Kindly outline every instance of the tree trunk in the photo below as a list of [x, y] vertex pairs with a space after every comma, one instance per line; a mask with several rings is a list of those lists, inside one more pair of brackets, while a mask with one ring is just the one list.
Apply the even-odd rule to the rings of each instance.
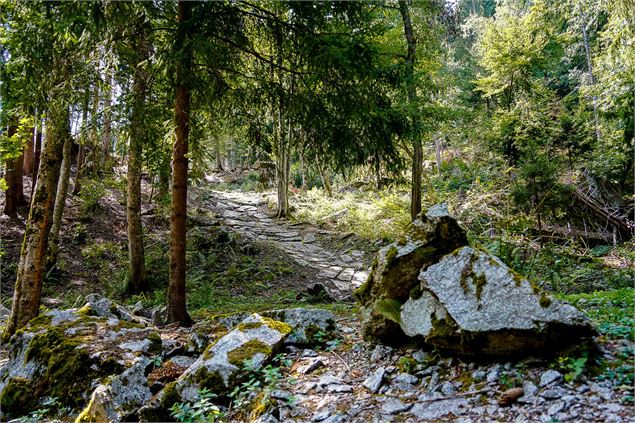
[[112, 103], [112, 74], [110, 70], [106, 70], [104, 92], [104, 122], [102, 138], [102, 164], [104, 170], [110, 170], [108, 168], [110, 159], [111, 139], [112, 115], [111, 109]]
[[[583, 41], [589, 76], [590, 77], [591, 85], [595, 85], [595, 79], [593, 74], [592, 61], [589, 42], [588, 35], [586, 27], [587, 23], [587, 18], [586, 14], [582, 14], [582, 23], [581, 27], [583, 35]], [[597, 96], [593, 94], [592, 99], [592, 103], [594, 115], [594, 121], [595, 127], [596, 139], [599, 143], [601, 136], [599, 122], [599, 116], [597, 102]]]
[[435, 155], [436, 161], [437, 173], [441, 173], [442, 160], [443, 148], [443, 141], [441, 137], [437, 137], [436, 139], [435, 137]]
[[52, 268], [56, 265], [59, 249], [59, 238], [68, 190], [71, 170], [71, 165], [72, 159], [71, 155], [73, 140], [67, 131], [63, 147], [63, 158], [57, 186], [57, 193], [54, 206], [53, 221], [51, 231], [49, 237], [49, 242], [46, 266], [48, 269]]
[[146, 137], [144, 124], [147, 89], [147, 74], [140, 64], [149, 58], [149, 46], [146, 39], [146, 29], [143, 23], [138, 28], [136, 41], [136, 63], [133, 63], [134, 74], [133, 87], [133, 103], [130, 121], [130, 142], [128, 155], [127, 188], [127, 220], [129, 264], [128, 269], [128, 280], [127, 293], [136, 294], [149, 290], [145, 279], [144, 245], [141, 215], [141, 179], [143, 144]]
[[99, 86], [98, 82], [94, 82], [94, 87], [93, 102], [91, 114], [91, 135], [90, 135], [92, 147], [91, 148], [92, 152], [91, 153], [92, 160], [90, 160], [91, 164], [91, 172], [97, 172], [101, 158], [101, 153], [98, 126], [98, 118], [100, 101], [99, 94]]
[[85, 149], [87, 141], [88, 121], [87, 123], [90, 97], [90, 87], [87, 87], [85, 92], [82, 115], [82, 127], [79, 146], [76, 163], [76, 171], [73, 191], [72, 195], [78, 195], [81, 190], [81, 178], [83, 171], [83, 167], [85, 159]]
[[34, 150], [33, 171], [31, 190], [31, 197], [33, 197], [38, 176], [42, 146], [42, 122], [39, 116], [36, 119], [37, 124], [36, 130]]
[[317, 159], [316, 162], [319, 174], [322, 181], [323, 186], [326, 192], [328, 197], [332, 197], [333, 195], [329, 176], [323, 168], [322, 164], [320, 159]]
[[6, 335], [12, 335], [16, 331], [38, 315], [39, 309], [49, 231], [51, 227], [55, 197], [59, 175], [64, 142], [67, 137], [69, 114], [65, 106], [57, 106], [60, 110], [55, 110], [55, 106], [48, 111], [47, 124], [47, 139], [42, 153], [40, 170], [27, 221], [14, 292], [11, 314], [7, 324]]
[[179, 26], [176, 42], [177, 51], [181, 53], [180, 62], [177, 66], [176, 75], [176, 91], [175, 108], [176, 138], [173, 151], [172, 196], [171, 213], [170, 266], [170, 277], [168, 291], [167, 319], [169, 323], [178, 323], [182, 325], [191, 325], [191, 319], [187, 312], [186, 299], [186, 226], [187, 201], [188, 141], [190, 125], [190, 93], [187, 78], [191, 71], [192, 63], [192, 54], [189, 31], [186, 27], [191, 17], [192, 3], [184, 0], [178, 0], [178, 20]]
[[[17, 212], [19, 203], [18, 194], [16, 172], [17, 174], [17, 158], [11, 158], [5, 162], [5, 180], [7, 185], [7, 189], [5, 192], [5, 199], [4, 214], [12, 218], [18, 218]], [[17, 128], [13, 125], [9, 125], [7, 134], [9, 138], [15, 135]]]
[[[402, 18], [407, 46], [406, 69], [406, 79], [408, 100], [411, 104], [411, 107], [415, 105], [417, 98], [414, 77], [414, 72], [416, 48], [416, 40], [414, 34], [410, 14], [406, 0], [399, 0], [399, 7]], [[416, 219], [421, 211], [421, 200], [422, 162], [423, 154], [421, 142], [419, 137], [418, 122], [415, 112], [412, 116], [412, 138], [414, 150], [412, 167], [411, 196], [411, 216], [412, 220]]]
[[29, 176], [33, 176], [33, 167], [34, 149], [35, 127], [31, 127], [31, 135], [28, 140], [24, 151], [23, 166], [23, 174]]
[[220, 138], [221, 137], [215, 137], [215, 143], [214, 145], [215, 151], [216, 171], [220, 171], [219, 172], [223, 171], [223, 160], [221, 152], [220, 143], [221, 143]]

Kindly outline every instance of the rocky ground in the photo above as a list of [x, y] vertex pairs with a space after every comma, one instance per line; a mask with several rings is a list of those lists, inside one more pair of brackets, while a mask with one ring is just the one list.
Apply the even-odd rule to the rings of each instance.
[[[219, 421], [308, 422], [458, 421], [463, 422], [605, 421], [610, 422], [634, 421], [633, 388], [607, 370], [618, 357], [633, 357], [634, 343], [625, 336], [599, 336], [599, 355], [586, 357], [578, 352], [564, 353], [563, 358], [526, 358], [514, 361], [500, 360], [477, 362], [441, 354], [430, 348], [410, 344], [398, 349], [363, 341], [359, 310], [350, 302], [338, 308], [336, 328], [322, 326], [305, 342], [290, 342], [284, 327], [281, 336], [270, 341], [270, 353], [254, 369], [243, 369], [235, 390], [233, 384], [213, 400]], [[8, 386], [9, 378], [17, 378], [22, 389], [25, 380], [43, 396], [38, 404], [27, 397], [29, 409], [22, 412], [29, 422], [48, 419], [74, 420], [80, 412], [88, 420], [91, 412], [96, 421], [127, 419], [153, 421], [152, 411], [176, 382], [181, 400], [195, 408], [203, 405], [189, 389], [203, 386], [189, 375], [198, 374], [202, 365], [209, 370], [217, 366], [210, 346], [258, 340], [252, 332], [247, 338], [234, 332], [254, 330], [261, 320], [247, 314], [206, 316], [192, 328], [161, 326], [161, 308], [145, 309], [141, 304], [126, 309], [117, 305], [115, 316], [107, 301], [94, 297], [90, 306], [69, 312], [52, 310], [50, 322], [39, 322], [21, 336], [24, 342], [5, 345], [0, 364], [0, 391]], [[200, 209], [229, 230], [240, 233], [245, 241], [264, 242], [273, 250], [266, 253], [288, 257], [300, 268], [304, 268], [335, 297], [348, 300], [352, 291], [366, 277], [374, 252], [365, 251], [347, 238], [309, 225], [278, 222], [267, 215], [267, 195], [251, 193], [192, 190], [191, 207]], [[55, 334], [53, 347], [66, 354], [88, 348], [78, 359], [91, 360], [95, 381], [83, 381], [83, 394], [62, 407], [52, 406], [47, 384], [55, 388], [55, 396], [65, 389], [55, 377], [55, 363], [46, 355], [47, 362], [21, 361], [21, 354], [27, 354], [29, 339], [49, 339], [48, 334]], [[150, 344], [137, 336], [147, 331], [160, 335], [162, 347], [159, 351], [155, 334]], [[93, 351], [93, 339], [108, 339], [112, 346]], [[110, 355], [121, 359], [116, 371], [104, 366]], [[57, 336], [61, 330], [71, 333], [71, 347]], [[299, 321], [271, 314], [295, 328]], [[80, 377], [82, 366], [68, 369], [72, 377]], [[589, 358], [577, 368], [574, 363], [577, 358]], [[0, 395], [0, 402], [9, 399]]]
[[[633, 406], [622, 403], [623, 399], [632, 393], [632, 387], [584, 376], [572, 383], [565, 382], [563, 373], [548, 367], [553, 360], [530, 359], [518, 362], [476, 363], [455, 358], [441, 357], [432, 352], [414, 348], [398, 349], [365, 343], [360, 338], [360, 328], [357, 318], [343, 318], [339, 322], [344, 342], [332, 351], [307, 349], [294, 351], [289, 355], [294, 361], [287, 378], [272, 395], [279, 397], [281, 406], [274, 413], [279, 421], [345, 422], [395, 421], [408, 422], [430, 421], [485, 422], [529, 422], [546, 421], [596, 422], [629, 422], [635, 418]], [[632, 348], [632, 344], [627, 341], [610, 345], [604, 354], [608, 359], [624, 348]], [[522, 388], [522, 395], [516, 401], [503, 399], [519, 395], [519, 391], [510, 391], [511, 388]], [[275, 421], [273, 417], [265, 416], [262, 421]], [[288, 406], [287, 398], [293, 398], [292, 406]]]

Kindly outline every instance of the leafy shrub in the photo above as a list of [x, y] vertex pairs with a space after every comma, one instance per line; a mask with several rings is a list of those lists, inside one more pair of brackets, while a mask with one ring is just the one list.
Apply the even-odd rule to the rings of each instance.
[[180, 403], [174, 404], [171, 408], [171, 416], [175, 418], [177, 421], [187, 423], [212, 423], [224, 417], [224, 414], [219, 407], [212, 402], [217, 396], [206, 389], [200, 389], [198, 399], [197, 401], [190, 403]]

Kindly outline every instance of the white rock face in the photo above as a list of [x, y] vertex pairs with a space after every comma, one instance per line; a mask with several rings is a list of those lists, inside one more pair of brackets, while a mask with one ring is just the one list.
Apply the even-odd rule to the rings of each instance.
[[[410, 299], [402, 306], [401, 315], [401, 328], [407, 336], [428, 335], [432, 329], [432, 319], [443, 319], [447, 318], [447, 312], [443, 306], [433, 295], [428, 292], [423, 292], [420, 298], [416, 299]], [[423, 314], [422, 310], [430, 311], [424, 313]]]
[[[556, 300], [532, 286], [530, 282], [516, 274], [497, 258], [485, 252], [468, 247], [462, 247], [420, 273], [419, 277], [422, 293], [420, 297], [406, 301], [401, 310], [401, 327], [408, 336], [422, 335], [432, 345], [470, 355], [486, 354], [501, 355], [512, 354], [528, 349], [538, 349], [554, 347], [571, 342], [575, 339], [591, 336], [595, 333], [588, 319], [573, 306]], [[435, 324], [440, 328], [436, 331]]]

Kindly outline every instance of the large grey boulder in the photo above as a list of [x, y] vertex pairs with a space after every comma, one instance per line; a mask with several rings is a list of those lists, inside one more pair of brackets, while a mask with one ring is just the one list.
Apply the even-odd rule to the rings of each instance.
[[176, 402], [192, 402], [198, 400], [200, 389], [206, 389], [220, 396], [226, 396], [239, 383], [247, 360], [250, 365], [250, 369], [258, 369], [274, 356], [292, 331], [292, 327], [285, 323], [261, 316], [257, 314], [253, 314], [240, 323], [230, 332], [208, 347], [204, 353], [175, 381], [170, 383], [159, 393], [153, 410], [147, 409], [144, 417], [149, 419], [150, 414], [169, 409]]
[[418, 278], [420, 271], [435, 263], [442, 257], [458, 248], [468, 244], [465, 232], [449, 214], [446, 205], [437, 205], [422, 213], [413, 223], [408, 236], [381, 249], [377, 254], [370, 274], [366, 282], [355, 291], [354, 296], [361, 304], [363, 335], [366, 340], [388, 344], [397, 344], [403, 341], [405, 337], [399, 325], [401, 305], [411, 296], [413, 290], [418, 290]]
[[463, 247], [444, 257], [437, 263], [420, 272], [420, 290], [402, 305], [400, 316], [401, 328], [407, 336], [423, 336], [426, 342], [439, 348], [463, 355], [510, 355], [549, 351], [570, 345], [597, 334], [585, 315], [571, 305], [556, 300], [510, 269], [499, 259], [485, 252], [468, 247]]
[[131, 367], [142, 357], [152, 357], [161, 352], [161, 338], [156, 329], [131, 321], [123, 320], [112, 315], [100, 317], [91, 304], [80, 309], [50, 310], [33, 320], [24, 328], [11, 337], [8, 344], [10, 359], [0, 370], [0, 400], [4, 417], [21, 416], [37, 408], [40, 400], [45, 397], [57, 397], [62, 404], [75, 409], [83, 407], [96, 387], [108, 377], [121, 374]]
[[151, 399], [152, 394], [148, 386], [147, 376], [145, 376], [146, 370], [153, 362], [149, 359], [143, 356], [136, 359], [133, 365], [120, 374], [106, 380], [95, 388], [88, 404], [78, 417], [75, 422], [114, 423], [125, 421], [131, 421], [135, 418], [135, 414], [138, 409]]

